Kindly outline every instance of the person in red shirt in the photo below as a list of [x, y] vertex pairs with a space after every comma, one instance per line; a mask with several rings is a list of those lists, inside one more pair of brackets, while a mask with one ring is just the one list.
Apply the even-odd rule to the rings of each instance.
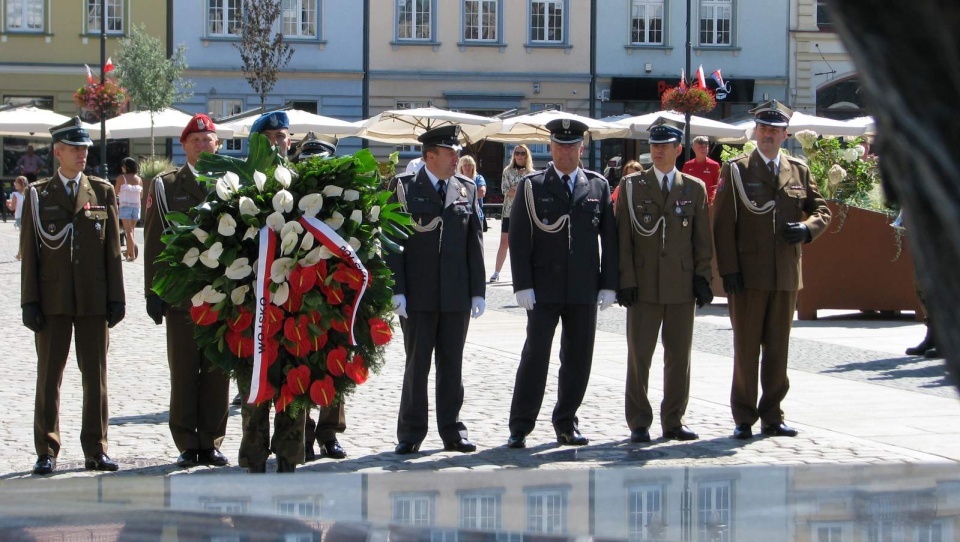
[[708, 157], [710, 149], [710, 142], [708, 136], [698, 136], [694, 138], [692, 147], [695, 155], [695, 158], [688, 161], [683, 165], [682, 172], [697, 177], [705, 183], [708, 197], [708, 202], [712, 204], [715, 196], [720, 172], [720, 164]]

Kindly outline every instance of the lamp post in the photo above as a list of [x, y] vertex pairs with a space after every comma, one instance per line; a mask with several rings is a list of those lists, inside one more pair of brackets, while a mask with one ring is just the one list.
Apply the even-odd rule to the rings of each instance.
[[[106, 46], [106, 0], [101, 0], [100, 6], [101, 10], [100, 17], [100, 83], [102, 89], [105, 82]], [[102, 178], [107, 180], [108, 171], [107, 164], [106, 134], [105, 123], [105, 113], [101, 104], [99, 112], [100, 120], [100, 165], [97, 174]]]
[[[691, 63], [691, 51], [692, 47], [691, 26], [691, 0], [686, 0], [686, 33], [685, 56], [685, 77], [689, 77], [692, 68]], [[691, 153], [691, 147], [690, 140], [691, 132], [690, 128], [691, 116], [691, 112], [684, 112], [685, 121], [684, 134], [684, 161], [689, 161]]]

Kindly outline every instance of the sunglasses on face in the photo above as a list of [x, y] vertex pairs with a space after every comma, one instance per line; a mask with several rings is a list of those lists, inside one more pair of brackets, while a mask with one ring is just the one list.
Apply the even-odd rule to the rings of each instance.
[[526, 156], [527, 154], [527, 153], [522, 151], [521, 151], [514, 152], [514, 155], [517, 156]]

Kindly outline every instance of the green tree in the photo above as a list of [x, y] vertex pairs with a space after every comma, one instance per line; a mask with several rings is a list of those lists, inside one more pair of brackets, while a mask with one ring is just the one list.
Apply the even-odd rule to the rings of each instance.
[[277, 75], [289, 62], [294, 52], [289, 44], [283, 42], [283, 35], [279, 32], [273, 33], [272, 28], [282, 13], [281, 0], [243, 0], [243, 14], [239, 23], [240, 42], [234, 44], [240, 53], [244, 75], [251, 87], [259, 95], [261, 112], [265, 110], [265, 97], [273, 88], [277, 80]]
[[160, 39], [148, 34], [143, 25], [135, 25], [129, 37], [123, 40], [117, 54], [116, 69], [118, 79], [121, 85], [126, 88], [139, 109], [150, 111], [151, 133], [151, 155], [155, 156], [154, 125], [154, 114], [168, 108], [175, 103], [189, 98], [192, 94], [193, 82], [181, 79], [181, 75], [187, 67], [184, 56], [186, 48], [183, 44], [179, 45], [171, 57], [167, 58], [165, 48]]

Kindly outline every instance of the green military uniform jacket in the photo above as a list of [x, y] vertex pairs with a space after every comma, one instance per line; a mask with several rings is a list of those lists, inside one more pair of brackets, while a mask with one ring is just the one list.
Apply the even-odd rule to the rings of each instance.
[[144, 282], [146, 295], [150, 295], [154, 276], [159, 266], [164, 264], [155, 261], [164, 248], [161, 237], [166, 225], [164, 214], [173, 212], [191, 213], [193, 208], [203, 202], [207, 196], [206, 191], [197, 181], [188, 164], [180, 168], [163, 172], [152, 182], [149, 191], [144, 219]]

